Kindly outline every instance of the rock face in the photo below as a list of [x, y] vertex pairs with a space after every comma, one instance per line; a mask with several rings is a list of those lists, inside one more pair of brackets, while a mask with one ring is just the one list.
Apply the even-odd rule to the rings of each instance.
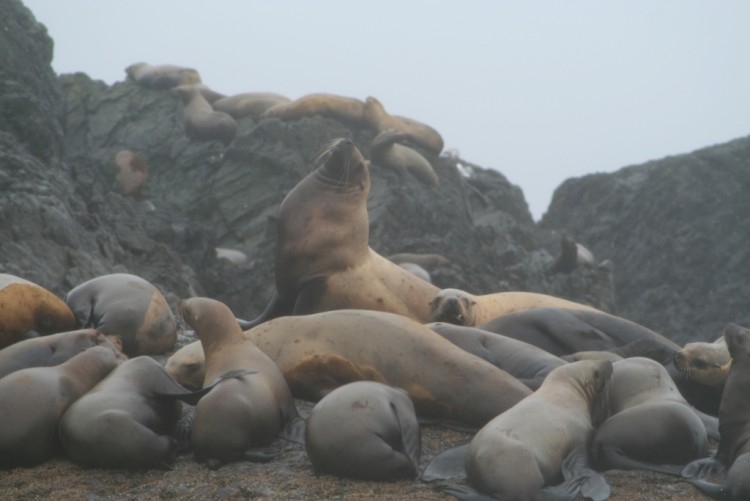
[[[125, 272], [137, 274], [157, 285], [173, 306], [179, 298], [199, 294], [225, 301], [239, 317], [252, 318], [260, 313], [274, 293], [275, 214], [286, 193], [307, 174], [322, 145], [337, 137], [351, 137], [366, 156], [375, 131], [315, 115], [292, 121], [240, 119], [238, 136], [230, 146], [187, 141], [180, 119], [181, 101], [169, 91], [144, 89], [127, 80], [110, 86], [81, 74], [55, 77], [49, 66], [53, 45], [45, 30], [17, 0], [9, 0], [0, 6], [4, 31], [0, 30], [0, 202], [0, 271], [25, 277], [61, 295], [82, 282], [104, 273]], [[383, 255], [399, 252], [438, 252], [452, 260], [453, 266], [433, 272], [433, 281], [440, 287], [459, 287], [478, 294], [506, 290], [527, 290], [556, 294], [613, 311], [612, 274], [608, 268], [581, 269], [567, 276], [546, 273], [553, 261], [555, 233], [539, 230], [533, 223], [521, 190], [500, 174], [460, 161], [474, 173], [469, 179], [459, 174], [456, 161], [424, 153], [441, 179], [436, 189], [372, 163], [372, 186], [369, 202], [371, 247]], [[116, 181], [115, 155], [124, 148], [137, 152], [148, 162], [148, 179], [144, 191], [147, 202], [125, 197]], [[215, 247], [238, 249], [250, 258], [240, 267], [215, 257]]]
[[565, 181], [556, 191], [549, 209], [541, 221], [541, 227], [567, 232], [586, 244], [599, 259], [611, 259], [615, 268], [615, 289], [619, 314], [663, 333], [679, 342], [716, 339], [728, 321], [750, 326], [750, 137], [684, 154], [625, 168], [610, 174], [595, 174]]

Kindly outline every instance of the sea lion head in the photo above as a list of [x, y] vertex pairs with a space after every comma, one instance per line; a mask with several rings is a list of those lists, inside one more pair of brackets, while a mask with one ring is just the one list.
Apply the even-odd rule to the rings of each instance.
[[731, 367], [732, 359], [725, 343], [721, 342], [712, 343], [704, 342], [686, 343], [682, 350], [675, 354], [673, 360], [674, 365], [685, 378], [710, 386], [721, 386], [725, 382]]
[[430, 303], [431, 311], [430, 318], [430, 322], [445, 322], [457, 325], [471, 326], [475, 325], [475, 316], [473, 307], [476, 303], [469, 293], [458, 289], [442, 289]]
[[733, 323], [729, 323], [724, 327], [723, 335], [726, 341], [728, 350], [734, 364], [750, 360], [750, 329], [738, 325]]
[[337, 191], [356, 191], [369, 192], [370, 184], [369, 172], [367, 162], [352, 140], [345, 138], [340, 138], [332, 141], [322, 150], [315, 163], [317, 177], [321, 182], [335, 187]]

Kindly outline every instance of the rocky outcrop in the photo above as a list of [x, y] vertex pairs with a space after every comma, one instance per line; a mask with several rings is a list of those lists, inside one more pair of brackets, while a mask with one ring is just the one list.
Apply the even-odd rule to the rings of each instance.
[[567, 232], [588, 246], [599, 259], [611, 259], [615, 268], [615, 285], [618, 313], [663, 333], [679, 342], [716, 339], [728, 321], [750, 326], [750, 179], [750, 137], [692, 152], [622, 169], [612, 174], [595, 174], [565, 181], [556, 191], [549, 209], [540, 223], [543, 228]]

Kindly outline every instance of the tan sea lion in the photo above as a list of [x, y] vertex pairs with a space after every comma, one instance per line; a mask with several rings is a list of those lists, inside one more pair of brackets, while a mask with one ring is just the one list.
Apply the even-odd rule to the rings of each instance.
[[25, 279], [9, 274], [0, 274], [0, 348], [8, 346], [25, 338], [37, 335], [45, 335], [75, 329], [75, 319], [72, 311], [62, 300], [48, 290]]
[[292, 102], [289, 98], [278, 94], [267, 92], [250, 92], [224, 97], [213, 102], [212, 106], [215, 111], [219, 111], [227, 113], [236, 119], [247, 117], [258, 118], [262, 116], [267, 110], [277, 105]]
[[196, 459], [201, 462], [206, 461], [212, 469], [224, 463], [244, 459], [267, 459], [259, 448], [269, 445], [282, 430], [291, 438], [302, 439], [302, 422], [298, 416], [290, 390], [279, 367], [271, 359], [243, 334], [229, 308], [221, 302], [207, 298], [191, 298], [182, 301], [179, 306], [180, 312], [185, 320], [195, 331], [199, 338], [205, 354], [206, 366], [204, 387], [226, 372], [253, 368], [257, 373], [230, 379], [221, 382], [196, 405], [192, 423], [191, 440]]
[[296, 119], [305, 116], [320, 115], [357, 124], [362, 124], [364, 104], [361, 100], [354, 98], [322, 93], [317, 93], [301, 97], [291, 102], [278, 104], [264, 111], [263, 118], [278, 118], [282, 120]]
[[[737, 501], [750, 499], [750, 432], [750, 364], [750, 329], [729, 322], [723, 332], [732, 361], [732, 365], [723, 390], [719, 412], [719, 421], [720, 441], [715, 457], [690, 463], [681, 474], [702, 492], [716, 499], [729, 499]], [[728, 469], [726, 476], [720, 483], [712, 483], [695, 477], [702, 477], [707, 473], [720, 471]]]
[[115, 163], [119, 170], [116, 179], [124, 194], [132, 197], [138, 200], [143, 199], [143, 195], [142, 191], [147, 179], [147, 165], [143, 157], [130, 150], [121, 150], [115, 157]]
[[688, 378], [709, 387], [723, 388], [731, 368], [732, 361], [724, 335], [712, 343], [704, 342], [693, 342], [685, 344], [683, 348], [677, 352], [674, 358], [674, 363], [677, 369]]
[[128, 79], [132, 80], [139, 85], [152, 89], [169, 89], [176, 86], [183, 85], [201, 84], [201, 79], [199, 74], [195, 69], [174, 65], [151, 65], [144, 62], [132, 64], [125, 69]]
[[177, 337], [176, 323], [166, 299], [155, 286], [143, 278], [130, 274], [119, 273], [99, 276], [85, 282], [70, 290], [65, 299], [81, 328], [94, 328], [107, 335], [121, 340], [124, 352], [129, 356], [163, 353], [174, 345]]
[[596, 264], [593, 254], [586, 247], [567, 236], [561, 237], [561, 251], [550, 269], [550, 273], [569, 273], [579, 266], [593, 266]]
[[0, 350], [0, 378], [18, 370], [33, 367], [49, 367], [59, 365], [88, 348], [100, 346], [111, 349], [120, 362], [128, 358], [102, 333], [94, 329], [83, 329], [23, 340], [19, 342]]
[[388, 129], [394, 129], [406, 134], [412, 143], [433, 153], [438, 154], [442, 151], [444, 144], [442, 137], [435, 129], [427, 125], [412, 119], [404, 117], [390, 115], [385, 109], [381, 102], [373, 97], [367, 97], [364, 104], [363, 113], [363, 119], [368, 126], [377, 132], [381, 132]]
[[642, 469], [669, 474], [679, 475], [685, 464], [698, 458], [705, 457], [708, 450], [708, 437], [706, 428], [701, 418], [682, 396], [664, 367], [656, 361], [640, 357], [632, 357], [613, 363], [613, 375], [609, 390], [611, 416], [597, 428], [591, 447], [594, 464], [598, 470], [621, 469]]
[[205, 377], [205, 357], [200, 339], [182, 347], [169, 357], [165, 364], [165, 369], [169, 375], [186, 388], [193, 390], [198, 390], [202, 387]]
[[52, 458], [59, 449], [58, 421], [68, 406], [88, 391], [118, 365], [113, 350], [99, 346], [87, 349], [63, 363], [53, 367], [34, 367], [16, 371], [0, 379], [0, 431], [0, 467], [31, 466]]
[[241, 323], [244, 329], [281, 315], [306, 314], [337, 309], [352, 308], [394, 312], [424, 322], [429, 319], [430, 311], [429, 302], [438, 292], [437, 287], [417, 277], [378, 254], [369, 247], [369, 226], [367, 204], [370, 182], [367, 164], [353, 142], [347, 139], [339, 139], [332, 142], [321, 154], [314, 170], [294, 187], [282, 202], [277, 223], [276, 262], [276, 294], [262, 315], [250, 323]]
[[216, 140], [227, 146], [233, 141], [237, 133], [237, 125], [235, 121], [229, 114], [219, 111], [215, 111], [211, 105], [193, 85], [180, 85], [171, 91], [180, 97], [184, 105], [182, 118], [186, 134], [190, 139], [201, 141], [211, 141]]
[[371, 480], [412, 479], [416, 476], [421, 452], [421, 438], [419, 425], [412, 402], [403, 390], [375, 382], [360, 381], [347, 384], [332, 391], [314, 406], [306, 422], [305, 445], [307, 455], [316, 470], [341, 476]]
[[472, 327], [487, 323], [494, 319], [514, 312], [537, 308], [563, 308], [599, 311], [587, 305], [544, 294], [527, 292], [504, 292], [482, 295], [474, 295], [460, 289], [443, 289], [430, 301], [430, 322], [445, 322]]
[[402, 175], [409, 173], [428, 186], [435, 187], [439, 185], [439, 179], [434, 169], [428, 160], [415, 150], [399, 143], [409, 139], [406, 133], [392, 129], [386, 129], [379, 133], [373, 140], [370, 147], [370, 157], [373, 163], [398, 171]]

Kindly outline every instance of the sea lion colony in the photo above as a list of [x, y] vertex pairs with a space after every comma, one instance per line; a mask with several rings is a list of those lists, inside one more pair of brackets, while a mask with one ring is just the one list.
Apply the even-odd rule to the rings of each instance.
[[[750, 330], [731, 324], [725, 332], [734, 364], [716, 366], [722, 381], [712, 381], [711, 391], [721, 402], [718, 418], [699, 411], [703, 402], [688, 391], [707, 376], [698, 345], [672, 363], [681, 347], [643, 326], [561, 298], [513, 291], [478, 297], [455, 289], [442, 291], [400, 265], [445, 266], [451, 262], [436, 254], [383, 258], [369, 247], [368, 223], [369, 163], [351, 141], [342, 138], [324, 146], [312, 172], [287, 195], [279, 212], [276, 257], [276, 294], [263, 314], [252, 322], [238, 321], [226, 306], [209, 298], [188, 298], [179, 308], [184, 320], [194, 328], [200, 340], [175, 352], [163, 368], [147, 355], [173, 352], [176, 336], [173, 312], [156, 287], [139, 277], [123, 274], [99, 276], [71, 290], [64, 300], [20, 277], [0, 274], [0, 424], [0, 467], [32, 466], [60, 454], [87, 465], [143, 469], [168, 467], [177, 454], [191, 453], [214, 469], [229, 461], [271, 461], [278, 452], [265, 447], [277, 436], [304, 442], [306, 424], [298, 415], [291, 396], [318, 401], [306, 425], [310, 463], [320, 471], [360, 478], [392, 479], [419, 476], [419, 419], [478, 431], [472, 443], [438, 457], [421, 474], [422, 481], [449, 480], [438, 487], [461, 499], [607, 499], [606, 469], [644, 468], [680, 476], [684, 466], [687, 478], [710, 495], [746, 499], [748, 406], [735, 403], [744, 386]], [[127, 68], [128, 78], [149, 89], [174, 89], [185, 101], [186, 133], [194, 140], [216, 140], [230, 148], [236, 129], [229, 121], [244, 116], [289, 120], [313, 113], [364, 124], [377, 132], [372, 161], [413, 175], [431, 187], [439, 182], [427, 158], [442, 151], [443, 142], [436, 130], [415, 120], [389, 115], [380, 102], [317, 93], [292, 101], [276, 94], [249, 93], [227, 98], [203, 85], [195, 69], [139, 64]], [[726, 481], [711, 485], [699, 479], [709, 456], [708, 437], [719, 440], [718, 467], [730, 470]], [[146, 164], [135, 191], [122, 190], [139, 198]], [[468, 485], [450, 485], [455, 479], [468, 477]], [[179, 399], [188, 403], [181, 420]]]

